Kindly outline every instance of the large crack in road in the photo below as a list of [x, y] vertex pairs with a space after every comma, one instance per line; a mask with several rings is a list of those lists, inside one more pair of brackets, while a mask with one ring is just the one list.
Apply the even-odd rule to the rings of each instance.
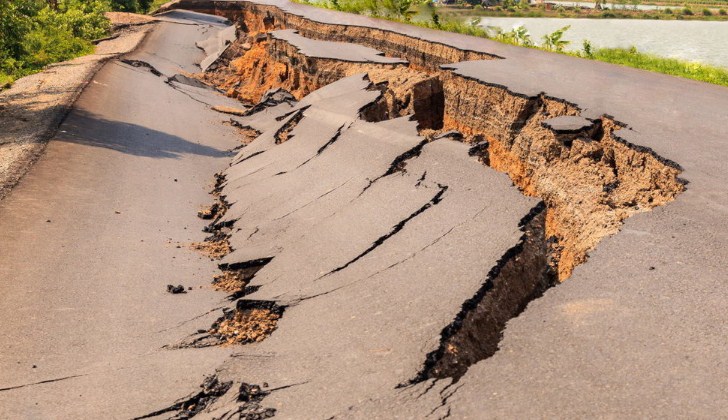
[[[14, 285], [29, 277], [32, 295], [15, 286], [4, 298], [24, 303], [4, 305], [12, 347], [2, 362], [2, 414], [42, 417], [77, 393], [87, 404], [60, 408], [62, 417], [131, 417], [292, 418], [377, 417], [395, 412], [407, 417], [467, 415], [477, 393], [498, 394], [479, 378], [490, 361], [518, 357], [498, 351], [506, 330], [533, 300], [564, 279], [632, 216], [666, 204], [686, 189], [677, 163], [630, 141], [630, 129], [619, 120], [544, 94], [516, 94], [502, 85], [481, 80], [466, 63], [448, 64], [446, 57], [491, 59], [496, 56], [439, 45], [430, 62], [411, 52], [426, 45], [425, 40], [400, 50], [400, 35], [380, 44], [403, 57], [387, 57], [355, 43], [343, 47], [331, 40], [378, 44], [360, 39], [361, 28], [346, 27], [338, 36], [324, 24], [282, 14], [274, 8], [237, 13], [251, 3], [223, 6], [223, 14], [236, 18], [238, 40], [225, 20], [185, 11], [172, 11], [138, 51], [105, 68], [74, 109], [36, 170], [0, 209], [4, 243], [28, 243], [1, 254], [4, 272]], [[184, 283], [178, 294], [167, 294], [163, 286]], [[32, 298], [40, 290], [49, 292], [46, 303]], [[189, 244], [207, 254], [204, 259], [180, 244]], [[65, 352], [51, 355], [38, 342]], [[223, 97], [217, 87], [246, 104]], [[305, 36], [284, 29], [295, 25]], [[215, 187], [205, 186], [216, 172]], [[32, 267], [19, 261], [39, 260]]]

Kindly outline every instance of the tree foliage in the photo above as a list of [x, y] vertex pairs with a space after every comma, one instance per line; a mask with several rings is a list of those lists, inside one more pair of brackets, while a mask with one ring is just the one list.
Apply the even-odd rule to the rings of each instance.
[[3, 84], [9, 80], [26, 75], [39, 70], [51, 63], [76, 57], [93, 51], [93, 46], [90, 41], [105, 36], [109, 29], [109, 23], [103, 14], [112, 7], [108, 0], [0, 0], [0, 78]]

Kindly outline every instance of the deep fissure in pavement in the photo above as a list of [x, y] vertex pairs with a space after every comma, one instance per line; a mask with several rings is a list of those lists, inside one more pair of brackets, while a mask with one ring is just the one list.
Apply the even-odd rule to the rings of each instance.
[[429, 378], [443, 378], [450, 377], [457, 381], [464, 375], [469, 366], [496, 353], [506, 323], [521, 312], [531, 300], [539, 296], [549, 287], [555, 284], [557, 276], [553, 259], [553, 243], [545, 237], [545, 206], [540, 202], [520, 223], [523, 234], [517, 245], [509, 249], [491, 269], [482, 285], [475, 295], [463, 303], [462, 309], [453, 322], [443, 329], [439, 348], [427, 355], [424, 368], [412, 382], [419, 382]]
[[[488, 156], [480, 160], [496, 170], [507, 173], [518, 188], [526, 195], [541, 198], [547, 205], [547, 234], [560, 242], [558, 278], [562, 281], [570, 277], [574, 267], [586, 261], [589, 252], [605, 237], [618, 232], [625, 219], [632, 215], [669, 202], [685, 189], [685, 183], [678, 177], [681, 167], [651, 151], [624, 141], [619, 132], [629, 128], [607, 116], [591, 120], [591, 125], [572, 132], [555, 130], [546, 123], [556, 116], [578, 116], [582, 111], [577, 105], [543, 95], [532, 97], [511, 93], [505, 88], [470, 79], [433, 66], [344, 62], [331, 59], [307, 57], [285, 41], [271, 36], [263, 37], [256, 33], [255, 37], [248, 37], [243, 33], [235, 43], [251, 45], [248, 50], [232, 47], [215, 71], [201, 76], [226, 88], [231, 96], [255, 101], [263, 87], [288, 88], [297, 98], [351, 74], [366, 73], [373, 86], [382, 93], [379, 99], [361, 112], [364, 120], [379, 121], [410, 114], [418, 121], [421, 134], [430, 138], [442, 133], [455, 131], [467, 143], [479, 143]], [[243, 16], [246, 27], [265, 32], [275, 29], [292, 28], [314, 39], [339, 40], [326, 25], [281, 13], [265, 26], [255, 12], [257, 6], [249, 3], [232, 6], [209, 2], [207, 7], [230, 18], [240, 8], [252, 11]], [[388, 44], [386, 52], [414, 63], [420, 61], [426, 41], [411, 40], [418, 51], [393, 47], [390, 40], [351, 38], [347, 41], [378, 48], [379, 41]], [[415, 103], [427, 103], [429, 107], [416, 108]], [[344, 31], [357, 31], [345, 26]]]

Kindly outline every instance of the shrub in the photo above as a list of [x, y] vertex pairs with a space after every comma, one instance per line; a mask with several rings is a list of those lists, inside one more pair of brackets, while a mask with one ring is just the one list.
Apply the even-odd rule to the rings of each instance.
[[724, 16], [726, 16], [728, 13], [725, 9], [719, 9], [719, 15]]
[[4, 85], [16, 78], [21, 77], [39, 70], [51, 63], [70, 59], [93, 51], [91, 40], [103, 37], [108, 33], [109, 23], [103, 13], [111, 8], [108, 0], [57, 0], [52, 7], [44, 0], [0, 0], [0, 56], [0, 85]]
[[682, 14], [685, 15], [690, 16], [694, 15], [693, 11], [689, 8], [688, 9], [687, 7], [682, 10]]
[[706, 8], [702, 10], [703, 17], [704, 16], [711, 16], [713, 15], [710, 9]]
[[562, 52], [565, 48], [571, 41], [564, 40], [563, 37], [565, 33], [570, 27], [570, 24], [557, 30], [550, 34], [544, 35], [542, 38], [543, 42], [542, 47], [547, 50], [551, 51]]
[[583, 40], [582, 51], [582, 55], [587, 58], [593, 58], [593, 49], [592, 44], [587, 39]]

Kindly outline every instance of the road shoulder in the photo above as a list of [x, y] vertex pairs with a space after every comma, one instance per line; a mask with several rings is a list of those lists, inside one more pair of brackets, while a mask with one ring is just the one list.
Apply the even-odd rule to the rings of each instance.
[[98, 43], [95, 53], [68, 61], [51, 65], [43, 71], [17, 80], [11, 88], [0, 92], [0, 170], [0, 200], [7, 196], [42, 154], [49, 139], [53, 136], [78, 97], [94, 76], [107, 61], [132, 51], [141, 43], [156, 21], [150, 17], [125, 13], [108, 13], [114, 29], [112, 36]]

